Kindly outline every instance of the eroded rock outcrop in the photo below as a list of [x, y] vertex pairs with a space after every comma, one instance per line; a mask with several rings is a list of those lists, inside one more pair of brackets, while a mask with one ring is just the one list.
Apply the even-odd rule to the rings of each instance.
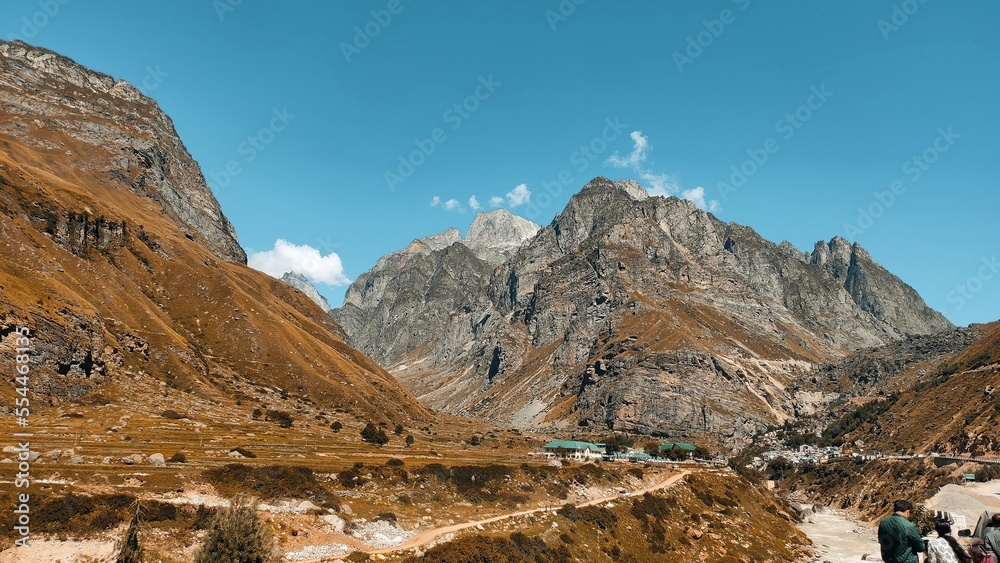
[[877, 264], [861, 247], [836, 238], [809, 253], [767, 241], [747, 226], [723, 223], [685, 199], [650, 197], [633, 182], [595, 179], [574, 196], [558, 216], [498, 264], [490, 264], [451, 235], [437, 237], [451, 245], [436, 251], [415, 242], [409, 249], [385, 257], [351, 286], [343, 309], [333, 311], [354, 344], [380, 361], [429, 404], [446, 410], [524, 426], [588, 426], [622, 428], [669, 435], [711, 434], [737, 440], [759, 427], [795, 415], [794, 396], [787, 388], [820, 361], [841, 357], [854, 350], [951, 328], [947, 319], [927, 307], [914, 290]]

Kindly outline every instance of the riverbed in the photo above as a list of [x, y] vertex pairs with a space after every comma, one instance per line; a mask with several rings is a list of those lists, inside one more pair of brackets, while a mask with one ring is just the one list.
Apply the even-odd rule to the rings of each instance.
[[811, 540], [815, 547], [816, 557], [813, 561], [836, 563], [855, 563], [866, 561], [879, 560], [871, 556], [879, 556], [879, 548], [875, 528], [862, 522], [856, 521], [847, 514], [842, 512], [824, 508], [808, 517], [799, 527]]
[[[798, 527], [812, 540], [816, 550], [815, 562], [846, 563], [855, 563], [880, 560], [876, 529], [877, 523], [868, 523], [855, 520], [850, 514], [830, 509], [823, 509], [810, 516]], [[980, 515], [985, 511], [1000, 512], [1000, 480], [964, 485], [949, 485], [942, 487], [936, 495], [927, 501], [926, 505], [929, 510], [946, 511], [965, 518], [965, 528], [974, 529]], [[963, 543], [967, 543], [967, 539], [963, 538]]]

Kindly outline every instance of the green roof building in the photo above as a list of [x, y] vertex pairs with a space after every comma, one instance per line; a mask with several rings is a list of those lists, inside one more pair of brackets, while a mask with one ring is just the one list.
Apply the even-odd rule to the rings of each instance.
[[583, 459], [600, 458], [604, 450], [596, 444], [587, 442], [567, 440], [554, 440], [543, 446], [543, 451], [556, 457], [578, 459]]

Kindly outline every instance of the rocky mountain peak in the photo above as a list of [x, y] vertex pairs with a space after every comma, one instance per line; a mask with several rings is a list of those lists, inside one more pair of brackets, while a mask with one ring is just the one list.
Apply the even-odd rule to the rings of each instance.
[[614, 182], [614, 185], [627, 193], [637, 200], [644, 200], [650, 197], [647, 191], [637, 182], [631, 179], [622, 179]]
[[282, 276], [281, 281], [292, 287], [301, 291], [321, 308], [325, 312], [329, 312], [332, 308], [326, 299], [322, 296], [311, 282], [303, 275], [297, 272], [287, 272]]
[[409, 251], [424, 254], [446, 248], [451, 245], [462, 240], [461, 234], [459, 230], [455, 228], [450, 228], [442, 232], [434, 235], [417, 239], [411, 243], [407, 249]]
[[[950, 324], [907, 285], [880, 266], [860, 247], [837, 237], [807, 253], [786, 242], [779, 246], [746, 226], [722, 222], [690, 201], [671, 197], [646, 197], [634, 181], [613, 181], [598, 176], [581, 189], [551, 222], [493, 267], [463, 245], [407, 258], [396, 252], [354, 281], [343, 308], [332, 312], [353, 344], [380, 361], [424, 400], [435, 407], [519, 426], [597, 426], [688, 435], [715, 434], [737, 439], [796, 411], [788, 389], [811, 363], [840, 357], [850, 351], [949, 328]], [[489, 231], [480, 223], [466, 240], [475, 240]]]
[[238, 242], [234, 228], [223, 213], [200, 170], [177, 135], [172, 122], [152, 100], [128, 83], [86, 68], [61, 55], [17, 41], [0, 42], [0, 102], [7, 116], [0, 123], [0, 132], [34, 148], [50, 152], [50, 156], [36, 163], [25, 163], [64, 177], [64, 171], [53, 168], [54, 163], [72, 168], [76, 174], [102, 182], [113, 182], [156, 202], [177, 226], [181, 235], [200, 239], [218, 258], [245, 263], [246, 255]]
[[477, 214], [463, 242], [468, 247], [481, 259], [492, 264], [497, 264], [501, 263], [528, 240], [534, 236], [540, 229], [539, 225], [511, 213], [505, 208]]

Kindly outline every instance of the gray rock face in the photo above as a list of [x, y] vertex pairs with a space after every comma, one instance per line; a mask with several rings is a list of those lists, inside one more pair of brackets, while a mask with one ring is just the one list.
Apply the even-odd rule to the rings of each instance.
[[462, 242], [468, 247], [481, 259], [491, 264], [499, 264], [503, 262], [527, 241], [535, 235], [540, 228], [537, 224], [512, 214], [507, 209], [499, 209], [494, 211], [477, 214], [465, 238]]
[[287, 272], [282, 276], [281, 281], [292, 287], [301, 291], [326, 312], [329, 312], [332, 308], [324, 297], [318, 291], [313, 284], [306, 279], [303, 275], [296, 272]]
[[14, 136], [28, 145], [52, 149], [66, 146], [76, 168], [83, 174], [95, 175], [104, 182], [116, 182], [156, 202], [187, 236], [198, 236], [219, 258], [245, 263], [246, 255], [237, 240], [235, 232], [206, 183], [200, 170], [180, 140], [171, 121], [154, 102], [128, 83], [88, 69], [63, 56], [19, 42], [0, 42], [0, 101], [6, 114], [0, 125], [0, 132]]
[[842, 357], [855, 350], [952, 327], [941, 315], [929, 309], [911, 288], [876, 264], [864, 250], [836, 239], [807, 254], [789, 244], [775, 245], [747, 227], [724, 223], [684, 199], [643, 196], [627, 183], [597, 178], [582, 189], [556, 218], [500, 264], [489, 263], [460, 243], [438, 250], [415, 244], [384, 258], [350, 287], [344, 308], [332, 313], [348, 334], [350, 343], [379, 361], [428, 404], [441, 409], [523, 427], [589, 427], [622, 429], [671, 436], [714, 436], [730, 443], [795, 414], [795, 398], [789, 389], [819, 362]]

